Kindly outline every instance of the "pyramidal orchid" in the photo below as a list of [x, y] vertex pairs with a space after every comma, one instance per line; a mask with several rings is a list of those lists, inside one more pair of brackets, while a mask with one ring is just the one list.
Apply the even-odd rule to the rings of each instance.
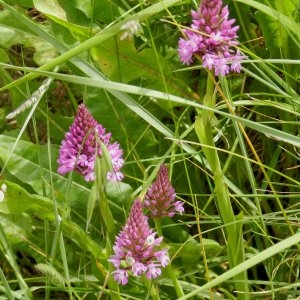
[[171, 184], [169, 180], [167, 167], [163, 163], [160, 167], [157, 178], [152, 184], [147, 191], [143, 204], [146, 209], [147, 209], [148, 213], [151, 218], [161, 218], [166, 216], [173, 217], [177, 213], [183, 214], [184, 209], [182, 201], [175, 201], [176, 194], [174, 188]]
[[59, 152], [58, 165], [58, 173], [63, 175], [74, 170], [84, 176], [86, 181], [91, 181], [95, 180], [95, 174], [94, 169], [96, 157], [102, 155], [101, 145], [100, 140], [107, 148], [112, 162], [113, 170], [108, 172], [107, 179], [113, 181], [121, 181], [123, 178], [123, 174], [119, 171], [123, 165], [124, 161], [122, 157], [123, 152], [120, 148], [120, 145], [116, 142], [110, 143], [111, 133], [107, 133], [105, 128], [95, 120], [84, 104], [80, 104], [73, 123], [70, 127], [68, 132], [65, 135], [65, 139], [62, 141]]
[[126, 224], [118, 235], [113, 248], [114, 254], [107, 260], [112, 263], [116, 269], [113, 273], [115, 281], [123, 285], [127, 284], [129, 275], [138, 276], [145, 274], [148, 279], [157, 278], [161, 273], [161, 268], [165, 267], [169, 264], [170, 260], [166, 249], [159, 249], [159, 245], [161, 244], [163, 237], [155, 238], [156, 234], [149, 226], [147, 217], [143, 215], [141, 202], [138, 198], [133, 204]]
[[204, 67], [210, 70], [214, 70], [216, 76], [219, 75], [226, 75], [231, 71], [240, 72], [241, 68], [241, 61], [246, 58], [236, 47], [240, 43], [235, 39], [238, 37], [237, 32], [240, 26], [233, 26], [235, 19], [228, 19], [229, 15], [229, 11], [228, 6], [223, 6], [222, 0], [202, 0], [197, 11], [191, 11], [192, 21], [191, 29], [184, 29], [183, 32], [186, 38], [180, 38], [178, 50], [180, 59], [184, 64], [189, 65], [193, 62], [194, 55], [202, 59], [203, 68]]

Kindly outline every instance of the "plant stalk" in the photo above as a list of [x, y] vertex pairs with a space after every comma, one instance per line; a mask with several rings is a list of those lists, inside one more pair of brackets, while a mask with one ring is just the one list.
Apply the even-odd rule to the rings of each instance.
[[[242, 215], [235, 216], [231, 203], [228, 189], [224, 182], [224, 176], [217, 150], [213, 138], [213, 132], [212, 119], [214, 116], [213, 112], [207, 112], [205, 113], [200, 111], [198, 116], [196, 117], [195, 126], [196, 133], [200, 142], [202, 145], [203, 152], [214, 176], [215, 190], [215, 198], [217, 207], [226, 230], [227, 246], [227, 253], [230, 267], [232, 268], [245, 261], [244, 248], [242, 234]], [[234, 277], [236, 291], [239, 291], [238, 298], [244, 300], [249, 298], [249, 293], [247, 281], [247, 273], [244, 272]], [[207, 79], [207, 85], [206, 94], [203, 100], [203, 104], [211, 108], [214, 108], [215, 104], [214, 83], [213, 76], [210, 72]]]

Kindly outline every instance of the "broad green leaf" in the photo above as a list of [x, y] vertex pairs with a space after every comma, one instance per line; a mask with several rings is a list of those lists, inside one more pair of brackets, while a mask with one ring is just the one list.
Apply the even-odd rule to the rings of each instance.
[[132, 195], [133, 190], [131, 186], [124, 182], [117, 182], [109, 181], [106, 183], [105, 190], [106, 196], [112, 201], [120, 206], [127, 205], [128, 199], [130, 199], [131, 193]]
[[93, 48], [91, 52], [94, 60], [98, 63], [103, 73], [111, 80], [125, 83], [140, 82], [140, 85], [167, 92], [177, 95], [185, 96], [188, 98], [192, 98], [185, 85], [177, 76], [172, 69], [169, 61], [159, 53], [155, 52], [155, 48], [147, 48], [140, 51], [137, 50], [134, 45], [133, 40], [127, 39], [121, 41], [119, 36], [114, 39], [109, 39], [103, 42], [97, 47]]
[[33, 6], [33, 1], [31, 0], [7, 0], [6, 2], [9, 4], [14, 5], [18, 5], [30, 8]]
[[[16, 141], [15, 137], [4, 136], [6, 135], [0, 135], [0, 157], [3, 163], [8, 160], [6, 167], [8, 172], [14, 176], [19, 180], [30, 186], [36, 193], [42, 195], [43, 193], [42, 179], [46, 182], [51, 182], [50, 176], [52, 178], [54, 191], [50, 187], [46, 188], [47, 195], [50, 195], [54, 192], [60, 201], [63, 201], [67, 182], [66, 178], [59, 175], [55, 172], [50, 172], [49, 165], [49, 154], [46, 146], [41, 146], [39, 147], [29, 142], [21, 141], [18, 142], [16, 149], [14, 153], [11, 152]], [[78, 182], [73, 181], [69, 194], [67, 195], [71, 204], [75, 208], [80, 212], [85, 205], [89, 190], [83, 185], [83, 183], [78, 176]], [[58, 149], [53, 144], [51, 151], [51, 167], [53, 171], [57, 170]], [[38, 156], [39, 154], [41, 159], [40, 159], [43, 164], [41, 167], [39, 163]]]
[[39, 0], [33, 0], [34, 4], [37, 10], [38, 10], [54, 21], [63, 26], [69, 29], [73, 34], [77, 36], [77, 35], [85, 37], [89, 37], [90, 33], [90, 28], [89, 28], [72, 23], [68, 20], [66, 13], [60, 4], [57, 0], [51, 0], [47, 1]]
[[208, 252], [211, 257], [215, 255], [219, 252], [225, 247], [222, 247], [217, 241], [210, 239], [204, 239], [206, 238], [202, 239], [203, 244], [196, 243], [192, 242], [182, 243], [169, 243], [168, 246], [170, 246], [170, 253], [171, 255], [175, 255], [179, 257], [189, 257], [194, 260], [198, 260], [202, 258], [198, 255], [203, 255], [203, 251]]
[[[42, 65], [51, 61], [57, 54], [56, 49], [50, 44], [46, 41], [40, 38], [33, 34], [25, 28], [18, 22], [15, 22], [14, 17], [13, 19], [8, 10], [4, 9], [5, 10], [0, 11], [0, 33], [1, 31], [0, 40], [0, 45], [6, 49], [16, 44], [22, 44], [26, 48], [34, 47], [35, 51], [34, 56], [34, 60], [38, 65]], [[1, 61], [7, 56], [6, 54], [3, 58], [1, 54]]]
[[[54, 221], [54, 214], [53, 205], [48, 198], [35, 194], [29, 194], [26, 190], [15, 184], [11, 182], [1, 180], [0, 184], [6, 184], [7, 188], [5, 193], [5, 197], [3, 202], [1, 202], [1, 212], [7, 214], [21, 214], [25, 212], [31, 213], [38, 211], [39, 218], [43, 220]], [[60, 208], [60, 214], [62, 211]]]
[[[92, 2], [89, 0], [75, 0], [75, 8], [79, 9], [80, 10], [89, 18], [93, 17], [92, 16], [92, 10], [93, 10], [92, 6]], [[104, 1], [104, 3], [107, 3], [107, 1]], [[73, 2], [72, 5], [74, 5]]]
[[0, 49], [0, 61], [3, 62], [8, 62], [9, 61], [9, 57], [8, 56], [4, 49]]
[[33, 44], [34, 48], [35, 46], [36, 51], [33, 56], [34, 61], [39, 65], [43, 65], [49, 62], [55, 57], [57, 56], [57, 52], [55, 48], [50, 44], [46, 42], [43, 40], [37, 39]]
[[75, 4], [67, 0], [64, 0], [65, 4], [69, 4], [68, 10], [72, 10], [77, 9], [85, 14], [88, 19], [93, 19], [95, 23], [99, 24], [104, 25], [108, 24], [116, 19], [116, 17], [120, 16], [120, 5], [119, 1], [101, 1], [79, 0], [74, 0]]
[[[5, 183], [7, 187], [4, 200], [0, 204], [0, 212], [13, 215], [22, 215], [23, 213], [27, 213], [33, 216], [33, 215], [41, 219], [53, 222], [55, 221], [54, 206], [53, 201], [45, 197], [35, 194], [29, 194], [26, 190], [11, 182], [0, 180], [0, 185]], [[78, 245], [82, 250], [90, 252], [95, 258], [99, 258], [101, 254], [101, 250], [98, 244], [93, 241], [86, 232], [85, 232], [75, 223], [68, 219], [62, 219], [62, 230], [65, 236]], [[63, 215], [63, 210], [61, 205], [58, 205], [60, 217]]]
[[[37, 50], [34, 54], [34, 60], [38, 65], [42, 65], [50, 61], [55, 57], [57, 53], [55, 49], [48, 43], [43, 40], [24, 31], [19, 30], [5, 25], [0, 25], [0, 33], [1, 31], [0, 40], [0, 44], [2, 47], [9, 48], [16, 44], [23, 44], [25, 48], [32, 47]], [[1, 56], [1, 61], [7, 60], [7, 54], [3, 55], [5, 56]]]
[[62, 20], [64, 21], [68, 21], [67, 16], [65, 12], [58, 1], [55, 0], [43, 1], [34, 0], [34, 4], [35, 6], [38, 10], [46, 15], [49, 15], [56, 19]]
[[1, 35], [0, 42], [2, 46], [8, 47], [8, 48], [17, 43], [21, 40], [24, 40], [30, 36], [26, 33], [22, 32], [18, 32], [15, 30], [6, 26], [1, 25], [0, 27]]
[[[132, 195], [133, 191], [132, 187], [128, 184], [124, 182], [117, 182], [107, 181], [107, 182], [105, 186], [105, 193], [106, 197], [110, 200], [110, 209], [116, 221], [117, 219], [120, 224], [125, 224], [126, 221], [125, 216], [125, 211], [129, 211], [132, 203]], [[121, 207], [122, 209], [119, 208]]]
[[12, 214], [8, 214], [2, 210], [2, 203], [0, 203], [0, 208], [1, 224], [5, 231], [6, 236], [8, 241], [12, 247], [19, 250], [22, 249], [22, 245], [26, 242], [26, 238], [30, 236], [32, 232], [32, 227], [31, 229], [32, 221], [29, 215], [23, 214], [17, 214], [19, 215]]
[[226, 251], [224, 246], [222, 246], [214, 240], [210, 239], [206, 239], [202, 239], [203, 244], [197, 243], [194, 239], [187, 242], [179, 243], [168, 243], [169, 251], [170, 256], [172, 260], [175, 260], [175, 265], [184, 265], [188, 267], [192, 267], [202, 262], [204, 255], [211, 260], [223, 251]]

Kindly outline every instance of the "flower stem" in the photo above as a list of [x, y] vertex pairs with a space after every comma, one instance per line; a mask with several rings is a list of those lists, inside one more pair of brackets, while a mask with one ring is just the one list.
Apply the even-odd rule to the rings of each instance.
[[[184, 296], [184, 293], [182, 288], [179, 282], [173, 269], [171, 264], [170, 264], [166, 266], [166, 270], [170, 279], [171, 279], [173, 284], [176, 291], [177, 297], [179, 298]], [[163, 236], [162, 231], [161, 221], [160, 219], [156, 219], [155, 222], [156, 229], [159, 236]]]
[[[212, 124], [211, 121], [214, 116], [212, 112], [199, 112], [199, 116], [196, 117], [195, 126], [196, 133], [200, 142], [202, 145], [203, 152], [207, 160], [207, 162], [214, 176], [216, 203], [222, 220], [226, 228], [227, 246], [227, 253], [230, 267], [232, 268], [243, 262], [245, 258], [243, 241], [242, 236], [242, 215], [236, 216], [234, 214], [230, 199], [229, 193], [227, 187], [224, 183], [224, 176], [217, 150], [213, 138]], [[248, 299], [248, 295], [247, 274], [244, 272], [234, 278], [235, 280], [235, 286], [239, 293], [238, 299]], [[214, 81], [213, 76], [210, 72], [207, 79], [207, 90], [203, 100], [203, 104], [209, 107], [215, 107]]]
[[151, 281], [147, 278], [144, 275], [143, 277], [143, 281], [145, 285], [148, 289], [152, 299], [155, 300], [160, 300], [160, 297], [158, 292], [153, 283], [153, 281]]
[[[115, 237], [115, 228], [112, 214], [108, 204], [108, 201], [104, 189], [106, 180], [105, 176], [107, 173], [104, 166], [103, 168], [103, 163], [105, 163], [98, 158], [96, 161], [96, 189], [98, 196], [99, 201], [100, 215], [103, 221], [104, 225], [106, 229], [106, 250], [108, 258], [113, 252], [112, 250], [113, 240]], [[120, 295], [118, 283], [114, 281], [111, 275], [108, 280], [108, 284], [109, 288], [113, 291], [111, 294], [111, 300], [121, 300]], [[108, 263], [108, 268], [110, 275], [114, 269], [112, 265]]]

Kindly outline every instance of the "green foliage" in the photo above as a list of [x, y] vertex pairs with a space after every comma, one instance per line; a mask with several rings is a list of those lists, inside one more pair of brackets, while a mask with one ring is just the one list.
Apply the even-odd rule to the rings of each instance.
[[56, 23], [68, 29], [75, 37], [78, 36], [78, 37], [82, 36], [84, 37], [89, 35], [89, 28], [87, 28], [83, 26], [72, 23], [67, 16], [67, 12], [65, 11], [58, 1], [54, 0], [48, 1], [44, 1], [34, 0], [34, 4], [37, 10], [44, 14]]
[[[241, 74], [230, 74], [223, 78], [211, 78], [211, 97], [207, 98], [207, 72], [200, 66], [201, 60], [186, 69], [179, 63], [177, 51], [181, 30], [190, 24], [190, 13], [198, 4], [175, 0], [151, 1], [72, 1], [62, 0], [0, 1], [0, 167], [1, 173], [0, 188], [5, 183], [4, 200], [0, 202], [0, 298], [8, 299], [243, 299], [269, 297], [273, 299], [297, 298], [299, 273], [299, 148], [300, 144], [299, 127], [300, 106], [299, 71], [300, 36], [299, 32], [299, 1], [240, 0], [227, 2], [240, 27], [241, 50], [248, 56]], [[168, 248], [172, 264], [172, 271], [164, 269], [161, 276], [152, 281], [131, 276], [128, 285], [122, 286], [113, 281], [111, 273], [115, 269], [108, 261], [116, 235], [125, 223], [134, 198], [142, 198], [156, 175], [158, 167], [163, 162], [168, 165], [171, 181], [176, 190], [178, 200], [185, 201], [185, 214], [162, 220], [161, 224], [149, 222], [164, 238], [164, 246]], [[85, 103], [93, 115], [112, 135], [112, 140], [120, 143], [124, 152], [124, 182], [107, 182], [105, 172], [112, 167], [107, 150], [96, 166], [97, 182], [88, 184], [77, 172], [64, 177], [57, 173], [58, 149], [81, 102]], [[37, 108], [31, 107], [11, 121], [4, 117], [31, 96], [41, 85], [45, 77], [54, 77]], [[125, 24], [132, 20], [140, 22], [142, 30], [130, 39], [121, 40]]]
[[98, 64], [102, 72], [111, 80], [116, 82], [131, 83], [138, 82], [144, 87], [151, 87], [152, 89], [164, 91], [173, 94], [191, 96], [184, 88], [183, 82], [179, 80], [178, 76], [174, 73], [170, 64], [161, 54], [155, 53], [153, 48], [146, 48], [140, 51], [135, 46], [132, 40], [127, 40], [121, 41], [119, 35], [116, 38], [110, 39], [102, 43], [96, 48], [92, 49], [92, 57]]
[[[7, 10], [2, 10], [0, 13], [0, 31], [1, 29], [0, 46], [3, 48], [8, 49], [15, 45], [22, 45], [25, 49], [34, 48], [35, 51], [33, 55], [33, 59], [36, 64], [41, 65], [53, 59], [56, 55], [56, 49], [54, 48], [46, 41], [34, 35], [30, 30], [26, 30], [19, 22], [17, 22], [12, 18]], [[3, 58], [8, 55], [13, 62], [14, 59], [12, 53], [6, 52], [5, 56], [0, 56]], [[6, 58], [4, 62], [9, 61]]]
[[[55, 217], [54, 212], [54, 203], [49, 199], [36, 194], [31, 195], [19, 186], [7, 181], [2, 181], [1, 184], [5, 183], [7, 186], [7, 191], [5, 194], [5, 200], [0, 205], [0, 212], [13, 219], [7, 221], [6, 227], [8, 227], [7, 232], [12, 231], [7, 237], [11, 237], [10, 243], [15, 244], [18, 242], [23, 242], [27, 234], [31, 233], [31, 229], [29, 216], [34, 216], [44, 221], [54, 221]], [[89, 238], [89, 236], [75, 223], [67, 219], [63, 221], [62, 230], [69, 239], [85, 251], [89, 251], [95, 258], [100, 258], [101, 252], [99, 245]], [[63, 216], [63, 207], [59, 204], [59, 215]], [[10, 222], [14, 222], [14, 227], [8, 226]]]
[[41, 263], [40, 263], [35, 266], [38, 271], [43, 274], [49, 278], [50, 282], [56, 286], [60, 287], [65, 285], [65, 281], [64, 279], [58, 271], [54, 268], [52, 266]]

